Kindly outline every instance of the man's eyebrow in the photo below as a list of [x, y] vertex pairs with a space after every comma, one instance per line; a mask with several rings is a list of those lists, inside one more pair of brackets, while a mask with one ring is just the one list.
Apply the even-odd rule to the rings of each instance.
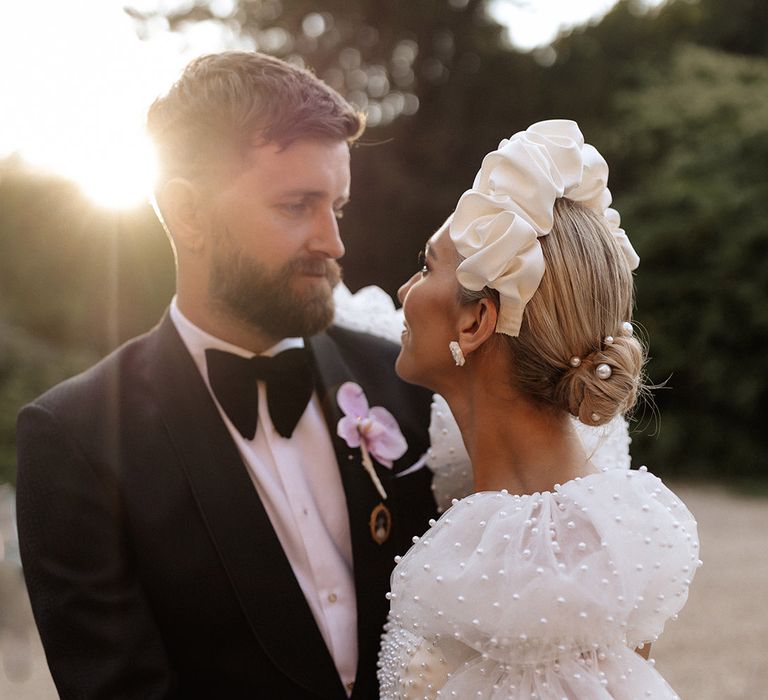
[[281, 196], [296, 197], [310, 197], [319, 198], [327, 195], [321, 190], [316, 190], [297, 188], [297, 189], [282, 191], [280, 193]]
[[[280, 197], [296, 197], [320, 199], [328, 196], [328, 192], [321, 190], [315, 190], [298, 188], [298, 189], [284, 191], [280, 193]], [[336, 200], [341, 206], [345, 205], [350, 201], [350, 197], [347, 195], [343, 195]]]

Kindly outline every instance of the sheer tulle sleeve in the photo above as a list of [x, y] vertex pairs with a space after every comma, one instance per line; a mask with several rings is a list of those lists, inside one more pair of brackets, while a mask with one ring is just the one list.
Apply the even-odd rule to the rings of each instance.
[[[633, 471], [604, 473], [569, 482], [553, 492], [517, 497], [502, 493], [478, 493], [454, 504], [402, 559], [393, 573], [390, 636], [396, 654], [398, 628], [436, 643], [440, 653], [454, 656], [463, 648], [464, 660], [452, 672], [447, 686], [463, 697], [514, 676], [517, 686], [528, 671], [549, 674], [552, 687], [563, 686], [562, 669], [577, 668], [587, 659], [636, 664], [628, 648], [658, 637], [666, 621], [684, 606], [690, 581], [699, 560], [695, 521], [682, 503], [651, 474]], [[574, 697], [592, 700], [603, 696], [587, 686]], [[538, 695], [559, 700], [562, 696]]]

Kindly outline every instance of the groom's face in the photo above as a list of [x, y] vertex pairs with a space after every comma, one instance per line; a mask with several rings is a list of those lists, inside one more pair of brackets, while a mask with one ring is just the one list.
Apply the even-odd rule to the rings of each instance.
[[344, 247], [339, 235], [338, 220], [349, 197], [350, 184], [349, 149], [344, 141], [304, 140], [295, 142], [283, 150], [273, 144], [255, 146], [248, 153], [245, 162], [211, 199], [211, 252], [209, 262], [208, 296], [212, 305], [225, 315], [253, 326], [276, 340], [283, 337], [312, 335], [327, 327], [333, 319], [332, 291], [341, 276], [336, 260], [344, 254]]

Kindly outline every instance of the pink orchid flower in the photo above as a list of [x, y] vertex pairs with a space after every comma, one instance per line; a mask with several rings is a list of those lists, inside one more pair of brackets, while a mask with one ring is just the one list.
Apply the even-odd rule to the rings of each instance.
[[380, 406], [369, 407], [368, 401], [361, 387], [355, 382], [346, 382], [339, 389], [337, 396], [337, 403], [345, 415], [338, 421], [337, 434], [344, 439], [349, 447], [360, 447], [364, 465], [382, 498], [386, 499], [386, 493], [376, 473], [370, 458], [372, 456], [382, 465], [391, 469], [394, 461], [402, 456], [407, 451], [407, 443], [395, 419], [389, 411]]

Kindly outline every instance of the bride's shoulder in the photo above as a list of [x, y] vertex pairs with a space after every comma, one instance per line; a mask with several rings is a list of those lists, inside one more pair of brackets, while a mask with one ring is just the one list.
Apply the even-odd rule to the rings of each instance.
[[496, 565], [488, 559], [500, 558], [513, 562], [521, 575], [544, 568], [562, 573], [583, 565], [582, 559], [602, 562], [602, 567], [612, 573], [620, 569], [635, 572], [654, 565], [661, 556], [698, 561], [698, 540], [695, 520], [683, 502], [655, 476], [645, 470], [619, 471], [608, 470], [556, 485], [551, 491], [518, 496], [507, 492], [479, 492], [454, 502], [438, 521], [430, 521], [431, 527], [405, 558], [415, 562], [421, 559], [436, 561], [465, 557], [465, 567], [492, 568]]
[[[451, 506], [438, 521], [434, 522], [433, 530], [458, 523], [491, 517], [508, 521], [510, 525], [521, 519], [524, 525], [534, 525], [542, 516], [553, 523], [579, 513], [581, 522], [589, 522], [633, 511], [644, 513], [654, 512], [658, 515], [677, 514], [688, 521], [693, 519], [685, 504], [657, 477], [642, 466], [639, 470], [619, 470], [607, 469], [560, 484], [555, 484], [552, 490], [522, 495], [513, 494], [506, 490], [477, 492], [460, 499], [453, 499]], [[657, 528], [659, 523], [649, 524], [652, 516], [648, 516], [649, 526]], [[537, 512], [536, 520], [531, 520], [528, 515]]]
[[[470, 629], [494, 635], [497, 629], [511, 630], [522, 629], [527, 636], [545, 634], [540, 619], [549, 618], [553, 601], [557, 600], [558, 624], [568, 624], [568, 635], [583, 636], [622, 634], [635, 641], [649, 641], [659, 633], [664, 621], [676, 613], [686, 601], [688, 585], [699, 562], [696, 523], [684, 503], [656, 477], [644, 471], [607, 471], [567, 482], [549, 491], [520, 496], [502, 492], [479, 492], [455, 502], [398, 563], [392, 578], [393, 609], [402, 619], [430, 625], [440, 634]], [[563, 633], [554, 623], [546, 634]]]

